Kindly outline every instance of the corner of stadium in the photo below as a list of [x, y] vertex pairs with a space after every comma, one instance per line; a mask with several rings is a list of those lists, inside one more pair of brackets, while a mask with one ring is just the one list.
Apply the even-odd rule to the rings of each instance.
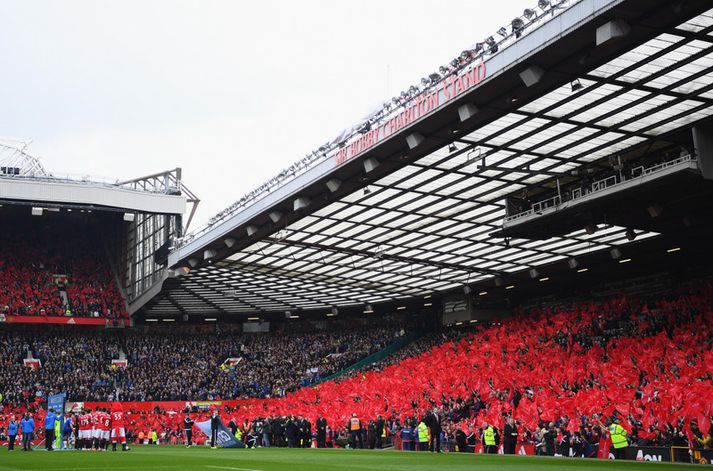
[[713, 460], [713, 4], [712, 0], [541, 0], [491, 36], [473, 38], [473, 45], [399, 95], [199, 226], [192, 224], [200, 200], [180, 168], [123, 181], [58, 175], [45, 168], [23, 140], [0, 138], [0, 443], [0, 469], [178, 469], [255, 471], [333, 469], [622, 469], [710, 467]]

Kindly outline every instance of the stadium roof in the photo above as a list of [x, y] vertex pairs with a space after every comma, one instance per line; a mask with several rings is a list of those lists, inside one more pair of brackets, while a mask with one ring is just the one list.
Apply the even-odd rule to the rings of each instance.
[[36, 206], [42, 208], [58, 208], [120, 211], [118, 212], [132, 211], [183, 215], [186, 211], [186, 202], [191, 203], [192, 207], [185, 227], [188, 227], [200, 200], [190, 191], [182, 181], [180, 168], [122, 182], [117, 179], [109, 181], [105, 178], [86, 175], [57, 175], [45, 169], [40, 159], [29, 153], [30, 140], [4, 137], [0, 137], [0, 204], [15, 204]]
[[[532, 187], [552, 188], [555, 178], [566, 178], [571, 171], [647, 143], [676, 140], [675, 133], [713, 115], [713, 11], [710, 2], [594, 1], [582, 0], [484, 61], [488, 75], [476, 87], [402, 131], [344, 163], [328, 160], [186, 243], [170, 257], [171, 266], [195, 265], [188, 275], [167, 280], [161, 293], [144, 308], [145, 314], [196, 313], [230, 313], [314, 309], [392, 301], [450, 290], [485, 279], [503, 276], [581, 255], [628, 244], [625, 227], [610, 226], [589, 235], [584, 229], [546, 240], [504, 239], [490, 235], [501, 228], [505, 217], [505, 197]], [[624, 29], [624, 35], [596, 46], [596, 29], [608, 23]], [[654, 231], [639, 234], [636, 243], [658, 235]], [[473, 117], [458, 116], [467, 104]], [[336, 181], [339, 189], [327, 188], [328, 180]]]

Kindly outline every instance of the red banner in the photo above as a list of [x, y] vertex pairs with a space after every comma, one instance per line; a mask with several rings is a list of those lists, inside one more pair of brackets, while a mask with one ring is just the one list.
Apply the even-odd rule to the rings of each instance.
[[64, 317], [26, 316], [6, 316], [4, 322], [9, 323], [49, 324], [80, 325], [89, 325], [102, 326], [116, 322], [118, 325], [122, 325], [128, 327], [130, 324], [128, 319], [87, 318], [79, 317]]
[[[156, 408], [167, 411], [171, 410], [176, 411], [181, 411], [187, 408], [197, 407], [200, 408], [223, 407], [227, 406], [233, 408], [246, 404], [253, 401], [247, 400], [231, 400], [221, 401], [159, 401], [137, 402], [122, 402], [123, 410], [146, 411], [152, 411]], [[82, 402], [84, 408], [96, 409], [98, 407], [111, 408], [113, 403], [111, 402]]]
[[[515, 453], [519, 455], [524, 455], [535, 456], [535, 446], [531, 443], [523, 443], [521, 444], [517, 444], [515, 449]], [[477, 443], [474, 448], [474, 454], [484, 454], [484, 448], [482, 443]], [[498, 454], [504, 454], [503, 446], [501, 444], [498, 449]]]
[[518, 444], [516, 447], [516, 454], [521, 455], [528, 455], [532, 456], [535, 455], [535, 447], [532, 443], [529, 443], [525, 444]]
[[29, 368], [34, 371], [38, 371], [40, 369], [41, 365], [41, 361], [38, 359], [23, 359], [23, 363], [25, 367]]

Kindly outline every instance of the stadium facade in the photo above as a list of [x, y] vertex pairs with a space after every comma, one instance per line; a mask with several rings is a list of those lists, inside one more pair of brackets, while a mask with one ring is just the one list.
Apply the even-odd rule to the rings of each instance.
[[[45, 169], [41, 162], [28, 151], [29, 142], [5, 138], [0, 140], [0, 205], [3, 222], [11, 227], [34, 218], [52, 224], [51, 228], [61, 237], [63, 225], [91, 228], [103, 241], [114, 276], [124, 299], [128, 304], [159, 280], [167, 259], [170, 242], [181, 236], [190, 223], [199, 200], [182, 182], [181, 168], [127, 181], [111, 181], [89, 176], [57, 175]], [[85, 323], [90, 321], [76, 319], [72, 322]], [[183, 222], [189, 206], [188, 219]]]

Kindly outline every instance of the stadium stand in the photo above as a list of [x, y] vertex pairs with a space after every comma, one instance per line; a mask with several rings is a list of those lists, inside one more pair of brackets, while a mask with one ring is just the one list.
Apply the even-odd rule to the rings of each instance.
[[[556, 428], [559, 446], [595, 446], [612, 417], [620, 418], [636, 444], [666, 446], [687, 441], [689, 432], [703, 440], [711, 425], [713, 386], [713, 353], [710, 326], [713, 319], [713, 278], [656, 298], [642, 300], [622, 295], [599, 302], [579, 302], [569, 306], [533, 308], [485, 326], [433, 333], [388, 358], [345, 379], [299, 388], [310, 381], [309, 368], [333, 352], [345, 353], [334, 363], [321, 365], [320, 373], [328, 373], [383, 347], [397, 332], [381, 328], [325, 334], [239, 336], [231, 333], [178, 336], [154, 331], [113, 334], [113, 343], [104, 336], [65, 333], [37, 334], [3, 333], [1, 354], [7, 359], [2, 371], [2, 385], [23, 384], [5, 396], [6, 411], [36, 410], [46, 392], [31, 385], [52, 384], [78, 398], [111, 400], [114, 387], [103, 388], [100, 381], [128, 388], [128, 399], [224, 398], [258, 397], [221, 410], [226, 422], [231, 419], [247, 435], [265, 427], [264, 421], [276, 420], [272, 444], [285, 442], [279, 430], [291, 416], [304, 416], [312, 425], [321, 414], [346, 444], [346, 422], [353, 412], [369, 422], [384, 414], [394, 433], [433, 412], [443, 419], [445, 440], [455, 443], [458, 429], [477, 438], [482, 423], [495, 424], [499, 429], [507, 416], [518, 420], [521, 441], [539, 445], [544, 455], [548, 449], [545, 439], [551, 426]], [[180, 409], [171, 411], [140, 410], [133, 415], [134, 432], [156, 430], [167, 442], [179, 440]], [[45, 360], [39, 373], [30, 373], [17, 367], [19, 344]], [[130, 367], [112, 373], [107, 366], [110, 358], [126, 348]], [[218, 367], [225, 357], [240, 354], [245, 360], [223, 371]], [[280, 386], [295, 390], [279, 398], [259, 399]], [[267, 390], [268, 378], [276, 378]], [[52, 383], [55, 377], [64, 383]]]
[[[610, 447], [627, 430], [625, 443], [639, 447], [682, 447], [683, 459], [670, 450], [671, 461], [694, 461], [694, 449], [705, 448], [713, 461], [713, 285], [710, 242], [713, 231], [713, 97], [713, 14], [709, 0], [689, 0], [672, 7], [662, 0], [614, 0], [603, 2], [538, 2], [539, 14], [528, 8], [523, 15], [543, 28], [524, 35], [522, 18], [482, 42], [429, 75], [361, 123], [239, 199], [194, 232], [187, 232], [193, 212], [184, 223], [185, 203], [198, 200], [181, 183], [180, 169], [109, 185], [75, 180], [62, 202], [37, 194], [3, 199], [0, 238], [0, 324], [22, 316], [28, 325], [0, 325], [0, 440], [9, 414], [34, 413], [41, 424], [51, 393], [66, 393], [71, 411], [107, 409], [122, 401], [131, 443], [181, 443], [184, 412], [197, 423], [217, 411], [233, 435], [250, 446], [306, 447], [326, 438], [314, 432], [319, 419], [330, 425], [325, 446], [380, 448], [386, 439], [397, 449], [439, 449], [438, 438], [450, 450], [491, 453], [504, 444], [506, 425], [530, 454], [609, 457]], [[30, 325], [42, 317], [95, 325], [101, 329]], [[10, 169], [5, 177], [19, 188], [35, 178]], [[43, 174], [44, 182], [57, 190], [59, 182]]]
[[3, 224], [4, 230], [0, 232], [0, 312], [6, 316], [63, 316], [117, 318], [127, 318], [127, 312], [124, 303], [96, 232], [68, 223], [12, 219], [12, 223]]
[[[272, 335], [245, 335], [234, 333], [227, 326], [223, 332], [192, 333], [179, 327], [168, 330], [150, 329], [144, 332], [36, 332], [0, 332], [0, 356], [5, 360], [0, 376], [6, 403], [27, 405], [52, 393], [61, 391], [78, 401], [114, 401], [118, 390], [122, 401], [208, 400], [282, 396], [286, 392], [311, 384], [383, 348], [404, 333], [400, 328], [391, 326], [325, 333]], [[40, 360], [42, 366], [37, 372], [22, 365], [28, 354]], [[240, 358], [237, 368], [220, 368], [227, 358]], [[112, 359], [127, 358], [127, 368], [112, 367]]]
[[305, 389], [287, 397], [284, 404], [309, 404], [339, 423], [355, 410], [364, 417], [373, 417], [384, 409], [404, 420], [409, 417], [420, 417], [432, 407], [441, 407], [454, 423], [483, 420], [493, 423], [500, 421], [503, 415], [511, 413], [532, 431], [541, 420], [619, 415], [633, 418], [644, 434], [680, 417], [695, 418], [706, 424], [711, 411], [712, 378], [710, 325], [712, 316], [713, 285], [709, 279], [696, 293], [680, 293], [674, 298], [645, 303], [624, 297], [602, 303], [582, 303], [567, 309], [538, 309], [444, 343], [391, 366], [316, 390]]

